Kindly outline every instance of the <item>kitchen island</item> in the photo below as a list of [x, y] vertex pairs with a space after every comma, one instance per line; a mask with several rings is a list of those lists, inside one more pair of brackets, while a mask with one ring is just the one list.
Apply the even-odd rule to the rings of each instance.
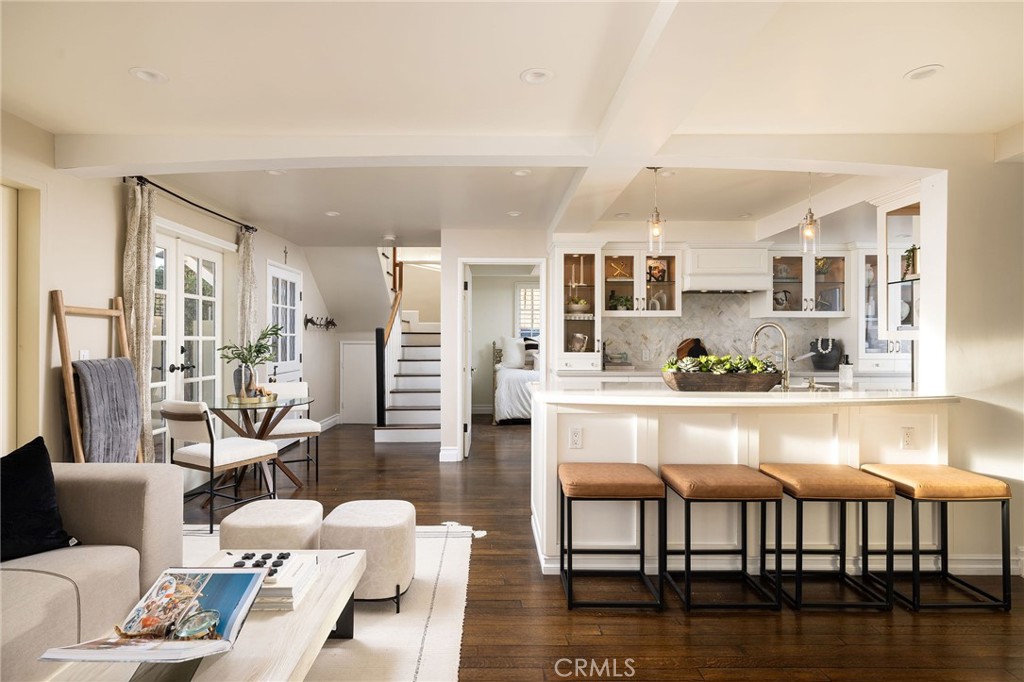
[[[533, 529], [543, 573], [558, 573], [557, 465], [563, 462], [639, 462], [657, 472], [660, 464], [742, 464], [756, 468], [763, 462], [846, 464], [855, 467], [867, 462], [947, 463], [947, 427], [949, 406], [958, 401], [955, 396], [924, 394], [915, 391], [864, 389], [820, 391], [795, 390], [752, 393], [671, 391], [662, 381], [607, 382], [597, 379], [548, 382], [533, 385], [531, 506]], [[637, 509], [629, 502], [594, 502], [574, 520], [574, 539], [581, 547], [637, 545]], [[694, 511], [694, 544], [711, 548], [735, 548], [739, 518], [737, 505], [706, 504]], [[821, 504], [820, 513], [811, 513], [805, 530], [808, 546], [833, 543], [835, 509]], [[669, 548], [681, 547], [681, 501], [669, 494]], [[903, 500], [897, 500], [896, 545], [900, 547], [909, 544], [909, 517]], [[622, 558], [597, 556], [580, 561], [581, 567], [623, 568]], [[736, 568], [729, 558], [707, 557], [694, 568]], [[784, 504], [784, 542], [793, 539], [792, 502]], [[935, 530], [930, 513], [922, 519], [923, 538], [934, 538]], [[648, 546], [655, 547], [656, 520], [653, 514], [647, 518]], [[871, 538], [883, 538], [883, 519], [877, 514], [879, 525]], [[850, 548], [855, 547], [856, 522], [850, 524]], [[648, 557], [651, 572], [655, 568], [654, 556]], [[751, 552], [758, 546], [752, 534]], [[860, 559], [851, 551], [851, 563]]]

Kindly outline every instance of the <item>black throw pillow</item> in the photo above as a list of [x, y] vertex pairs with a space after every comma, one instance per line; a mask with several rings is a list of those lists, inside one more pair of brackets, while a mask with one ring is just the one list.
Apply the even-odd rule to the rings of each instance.
[[76, 540], [65, 532], [57, 504], [54, 479], [49, 455], [42, 436], [37, 438], [0, 459], [0, 561], [6, 561], [76, 544]]

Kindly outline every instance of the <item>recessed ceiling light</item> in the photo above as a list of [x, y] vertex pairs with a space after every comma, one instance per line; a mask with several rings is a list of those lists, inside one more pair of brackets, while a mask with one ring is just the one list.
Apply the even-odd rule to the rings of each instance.
[[662, 177], [670, 177], [676, 175], [676, 171], [664, 169], [660, 171], [659, 170], [658, 175]]
[[616, 218], [621, 218], [619, 219], [631, 217], [630, 216], [631, 214], [627, 212], [621, 212], [619, 213], [614, 214], [615, 219]]
[[505, 214], [511, 217], [518, 217], [522, 215], [521, 211], [517, 211], [513, 210], [514, 211], [509, 211]]
[[169, 77], [165, 74], [157, 70], [141, 67], [133, 67], [129, 69], [129, 73], [135, 77], [145, 82], [155, 84], [161, 84], [169, 81]]
[[340, 216], [340, 212], [334, 210], [330, 210], [325, 212], [325, 215], [329, 217], [336, 217]]
[[533, 85], [543, 84], [551, 80], [555, 76], [551, 70], [543, 68], [529, 68], [520, 73], [520, 79], [525, 83]]
[[519, 177], [524, 177], [528, 176], [532, 174], [532, 170], [527, 168], [521, 168], [515, 170], [510, 173], [513, 175]]
[[273, 176], [280, 176], [286, 174], [286, 170], [274, 169], [270, 169], [272, 170], [267, 170], [266, 173]]
[[737, 216], [739, 219], [747, 219], [752, 217], [752, 214], [748, 212], [741, 214]]
[[910, 70], [903, 75], [903, 79], [914, 80], [920, 80], [929, 78], [936, 75], [944, 69], [944, 66], [940, 64], [927, 64]]

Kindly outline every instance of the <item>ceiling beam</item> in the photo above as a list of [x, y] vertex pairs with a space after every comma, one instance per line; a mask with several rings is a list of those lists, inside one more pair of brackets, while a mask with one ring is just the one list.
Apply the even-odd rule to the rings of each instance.
[[[735, 47], [743, 45], [761, 30], [778, 8], [775, 2], [745, 4], [685, 3], [663, 0], [655, 11], [608, 108], [598, 132], [594, 157], [570, 188], [553, 218], [549, 232], [586, 233], [645, 166], [666, 165], [655, 161], [660, 149], [671, 137], [691, 109], [742, 52]], [[679, 88], [679, 82], [687, 82], [687, 88]]]
[[79, 177], [114, 177], [133, 174], [159, 174], [309, 168], [486, 166], [572, 167], [586, 165], [593, 156], [594, 140], [585, 136], [273, 136], [57, 135], [55, 142], [55, 166]]

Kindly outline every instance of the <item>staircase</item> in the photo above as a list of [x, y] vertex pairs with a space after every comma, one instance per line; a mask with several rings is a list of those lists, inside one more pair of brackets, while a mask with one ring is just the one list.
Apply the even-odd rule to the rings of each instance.
[[417, 311], [403, 311], [401, 326], [401, 353], [397, 361], [398, 368], [388, 394], [386, 413], [386, 425], [375, 427], [375, 442], [382, 443], [440, 442], [440, 389], [441, 385], [440, 364], [440, 324], [419, 322]]

